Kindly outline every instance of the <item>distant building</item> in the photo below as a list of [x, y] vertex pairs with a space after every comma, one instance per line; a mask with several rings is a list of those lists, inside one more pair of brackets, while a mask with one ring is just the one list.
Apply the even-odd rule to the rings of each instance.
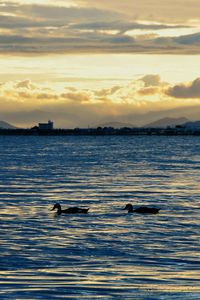
[[40, 123], [38, 124], [38, 128], [41, 130], [53, 130], [53, 123], [50, 119], [48, 122], [49, 123]]

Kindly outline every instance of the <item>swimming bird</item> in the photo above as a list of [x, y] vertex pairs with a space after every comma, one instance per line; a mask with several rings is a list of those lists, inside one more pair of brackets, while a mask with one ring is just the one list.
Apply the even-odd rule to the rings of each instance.
[[51, 210], [52, 211], [56, 209], [57, 209], [57, 214], [60, 215], [63, 213], [70, 214], [83, 213], [87, 213], [89, 209], [90, 208], [84, 209], [86, 208], [72, 207], [62, 210], [61, 207], [62, 206], [58, 203], [57, 202]]
[[132, 213], [136, 212], [134, 213], [149, 214], [155, 214], [159, 213], [159, 211], [160, 209], [150, 207], [142, 206], [138, 208], [134, 209], [133, 210], [133, 205], [129, 203], [130, 204], [127, 204], [123, 210], [128, 210], [128, 213]]

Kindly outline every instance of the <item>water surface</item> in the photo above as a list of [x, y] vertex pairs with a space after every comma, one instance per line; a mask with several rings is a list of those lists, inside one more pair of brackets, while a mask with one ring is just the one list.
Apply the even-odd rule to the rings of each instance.
[[[200, 137], [144, 137], [140, 136], [128, 137], [107, 136], [103, 137], [18, 137], [0, 136], [0, 215], [1, 219], [0, 236], [0, 299], [7, 299], [111, 299], [115, 300], [122, 299], [200, 299], [200, 284], [199, 280], [200, 268], [200, 219], [199, 215], [200, 191]], [[50, 210], [56, 202], [60, 202], [63, 207], [78, 206], [90, 208], [88, 215], [63, 215], [58, 217]], [[131, 203], [136, 207], [144, 205], [154, 206], [162, 209], [158, 215], [145, 215], [129, 214], [122, 210], [126, 203]]]

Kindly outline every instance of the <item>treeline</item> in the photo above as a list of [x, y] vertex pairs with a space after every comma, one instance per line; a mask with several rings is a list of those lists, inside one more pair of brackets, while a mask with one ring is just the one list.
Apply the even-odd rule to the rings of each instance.
[[0, 128], [0, 135], [23, 135], [27, 136], [32, 135], [44, 136], [48, 135], [52, 136], [77, 135], [75, 136], [88, 135], [98, 136], [109, 135], [122, 135], [126, 136], [131, 135], [200, 135], [200, 129], [195, 129], [187, 128], [183, 126], [177, 126], [174, 128], [169, 127], [165, 128], [130, 128], [126, 127], [117, 129], [112, 127], [85, 128], [64, 129], [60, 129], [44, 130], [38, 128], [26, 129], [6, 129]]

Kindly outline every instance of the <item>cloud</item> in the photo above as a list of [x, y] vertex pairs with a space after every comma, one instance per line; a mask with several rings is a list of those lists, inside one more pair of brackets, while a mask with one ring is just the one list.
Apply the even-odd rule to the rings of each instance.
[[175, 38], [174, 41], [180, 45], [195, 45], [199, 46], [200, 44], [200, 33], [194, 33], [196, 34], [192, 34], [179, 37]]
[[200, 78], [198, 78], [193, 81], [194, 82], [186, 83], [182, 83], [169, 88], [168, 90], [167, 88], [166, 94], [172, 97], [176, 98], [189, 99], [193, 98], [196, 99], [200, 99]]
[[[34, 83], [27, 79], [19, 81], [9, 81], [1, 84], [0, 89], [0, 95], [1, 99], [6, 99], [6, 101], [1, 103], [2, 110], [7, 110], [6, 104], [15, 102], [18, 103], [24, 107], [34, 109], [43, 109], [47, 107], [50, 109], [55, 106], [59, 107], [60, 106], [65, 107], [78, 105], [82, 107], [97, 105], [109, 106], [122, 105], [130, 105], [134, 107], [139, 107], [141, 105], [151, 106], [152, 100], [145, 97], [156, 93], [160, 95], [166, 95], [165, 91], [168, 84], [161, 81], [159, 75], [147, 75], [123, 85], [115, 85], [109, 88], [105, 88], [97, 90], [81, 89], [73, 87], [65, 87], [57, 92], [55, 88], [51, 88], [47, 85]], [[20, 108], [17, 104], [15, 108], [13, 105], [12, 111]], [[157, 99], [152, 99], [154, 101], [161, 102]]]
[[[108, 119], [106, 120], [130, 121], [127, 116], [131, 114], [143, 114], [152, 111], [159, 111], [198, 104], [196, 99], [200, 93], [200, 79], [198, 78], [191, 83], [187, 85], [183, 83], [175, 86], [163, 82], [157, 74], [149, 74], [131, 81], [127, 84], [115, 85], [111, 87], [97, 90], [81, 89], [74, 87], [69, 87], [65, 86], [61, 89], [56, 90], [56, 87], [50, 87], [44, 84], [34, 83], [27, 79], [16, 81], [8, 81], [0, 85], [0, 96], [1, 114], [5, 116], [9, 116], [8, 120], [22, 126], [31, 126], [38, 122], [51, 118], [56, 122], [56, 126], [61, 127], [74, 127], [78, 126], [83, 127], [88, 126], [88, 124], [95, 124], [100, 120]], [[186, 102], [185, 98], [190, 98]]]
[[144, 88], [139, 90], [138, 93], [142, 96], [149, 96], [154, 95], [159, 92], [159, 89], [156, 87], [146, 87]]
[[66, 7], [58, 5], [59, 6], [51, 5], [45, 5], [39, 4], [35, 5], [33, 4], [29, 4], [25, 5], [17, 3], [4, 3], [4, 5], [0, 6], [0, 13], [5, 18], [2, 20], [6, 20], [6, 15], [8, 18], [8, 20], [17, 20], [17, 19], [26, 21], [31, 20], [37, 23], [41, 24], [45, 24], [45, 22], [51, 21], [51, 25], [67, 25], [73, 22], [101, 22], [116, 21], [120, 18], [121, 14], [117, 12], [111, 11], [104, 9], [99, 9], [92, 7], [85, 8], [75, 7]]
[[27, 80], [19, 81], [18, 84], [17, 82], [15, 86], [18, 90], [18, 88], [23, 88], [32, 90], [36, 89], [36, 86], [35, 85], [30, 82], [32, 81], [25, 79]]
[[[129, 0], [122, 3], [102, 0], [97, 2], [97, 8], [94, 8], [93, 1], [74, 1], [77, 6], [71, 7], [67, 7], [61, 4], [62, 2], [51, 4], [47, 0], [45, 5], [37, 4], [32, 3], [28, 5], [24, 1], [18, 2], [9, 1], [5, 2], [0, 1], [0, 34], [0, 53], [32, 54], [67, 53], [169, 53], [199, 53], [200, 33], [180, 36], [174, 38], [170, 36], [170, 33], [173, 29], [177, 35], [180, 30], [188, 28], [193, 33], [193, 29], [190, 24], [177, 22], [169, 23], [163, 18], [159, 23], [152, 16], [149, 11], [149, 3], [144, 0], [139, 4], [136, 0], [136, 5]], [[140, 5], [144, 7], [144, 11], [148, 12], [143, 19], [137, 11]], [[161, 36], [163, 30], [169, 30], [169, 36], [158, 37], [158, 31]], [[160, 3], [154, 0], [152, 5], [154, 6]], [[130, 11], [135, 11], [134, 16], [129, 15]], [[174, 0], [174, 5], [178, 5], [178, 0]], [[198, 28], [194, 28], [195, 33]], [[166, 3], [164, 6], [169, 7]]]
[[160, 85], [160, 76], [156, 74], [157, 75], [146, 75], [139, 80], [141, 80], [145, 83], [145, 87], [153, 86], [157, 86]]
[[80, 91], [76, 90], [72, 91], [68, 90], [70, 91], [61, 94], [60, 97], [64, 99], [66, 99], [72, 103], [76, 103], [83, 104], [91, 103], [93, 99], [92, 98], [92, 94], [88, 91]]
[[74, 29], [87, 30], [117, 30], [121, 32], [124, 32], [136, 29], [147, 30], [155, 30], [166, 29], [171, 28], [169, 29], [176, 28], [181, 28], [184, 26], [175, 25], [155, 24], [153, 23], [147, 24], [136, 22], [132, 22], [122, 21], [116, 20], [118, 21], [107, 22], [109, 21], [103, 22], [95, 22], [91, 23], [91, 22], [84, 23], [78, 22], [80, 23], [70, 25], [70, 28]]
[[[185, 0], [184, 2], [180, 0], [167, 0], [163, 1], [157, 0], [125, 0], [121, 1], [111, 0], [105, 0], [98, 1], [90, 0], [51, 0], [11, 0], [0, 1], [1, 11], [7, 11], [9, 8], [9, 12], [16, 12], [16, 10], [20, 13], [24, 11], [29, 15], [31, 14], [38, 17], [49, 17], [54, 18], [57, 16], [61, 18], [66, 12], [67, 8], [76, 8], [80, 9], [80, 13], [84, 9], [97, 9], [97, 11], [105, 11], [106, 13], [124, 15], [124, 20], [133, 21], [139, 20], [156, 22], [177, 24], [190, 22], [190, 20], [199, 20], [199, 14], [200, 4], [199, 0]], [[93, 19], [95, 22], [95, 16], [98, 17], [94, 12]], [[72, 9], [71, 11], [72, 18], [74, 17]]]
[[191, 35], [186, 36], [188, 42], [174, 38], [169, 38], [139, 39], [128, 36], [124, 34], [117, 34], [115, 35], [107, 33], [92, 32], [82, 33], [74, 33], [74, 36], [60, 37], [56, 37], [56, 30], [54, 30], [54, 34], [52, 37], [49, 31], [44, 29], [39, 35], [37, 32], [36, 36], [5, 35], [0, 34], [0, 53], [13, 53], [17, 54], [24, 53], [38, 54], [61, 53], [124, 53], [146, 53], [151, 54], [155, 53], [160, 54], [200, 54], [199, 45], [199, 38], [200, 34], [196, 35], [197, 39], [195, 41]]
[[[129, 19], [140, 20], [145, 20], [159, 22], [168, 22], [177, 24], [178, 23], [187, 22], [194, 19], [199, 20], [199, 14], [200, 4], [199, 0], [185, 0], [184, 2], [180, 0], [167, 0], [163, 1], [157, 0], [126, 0], [122, 1], [110, 0], [111, 1], [104, 0], [99, 1], [95, 1], [95, 7], [102, 9], [107, 9], [113, 11], [119, 12], [125, 14]], [[76, 0], [76, 2], [83, 6], [88, 7], [94, 6], [94, 0]]]

